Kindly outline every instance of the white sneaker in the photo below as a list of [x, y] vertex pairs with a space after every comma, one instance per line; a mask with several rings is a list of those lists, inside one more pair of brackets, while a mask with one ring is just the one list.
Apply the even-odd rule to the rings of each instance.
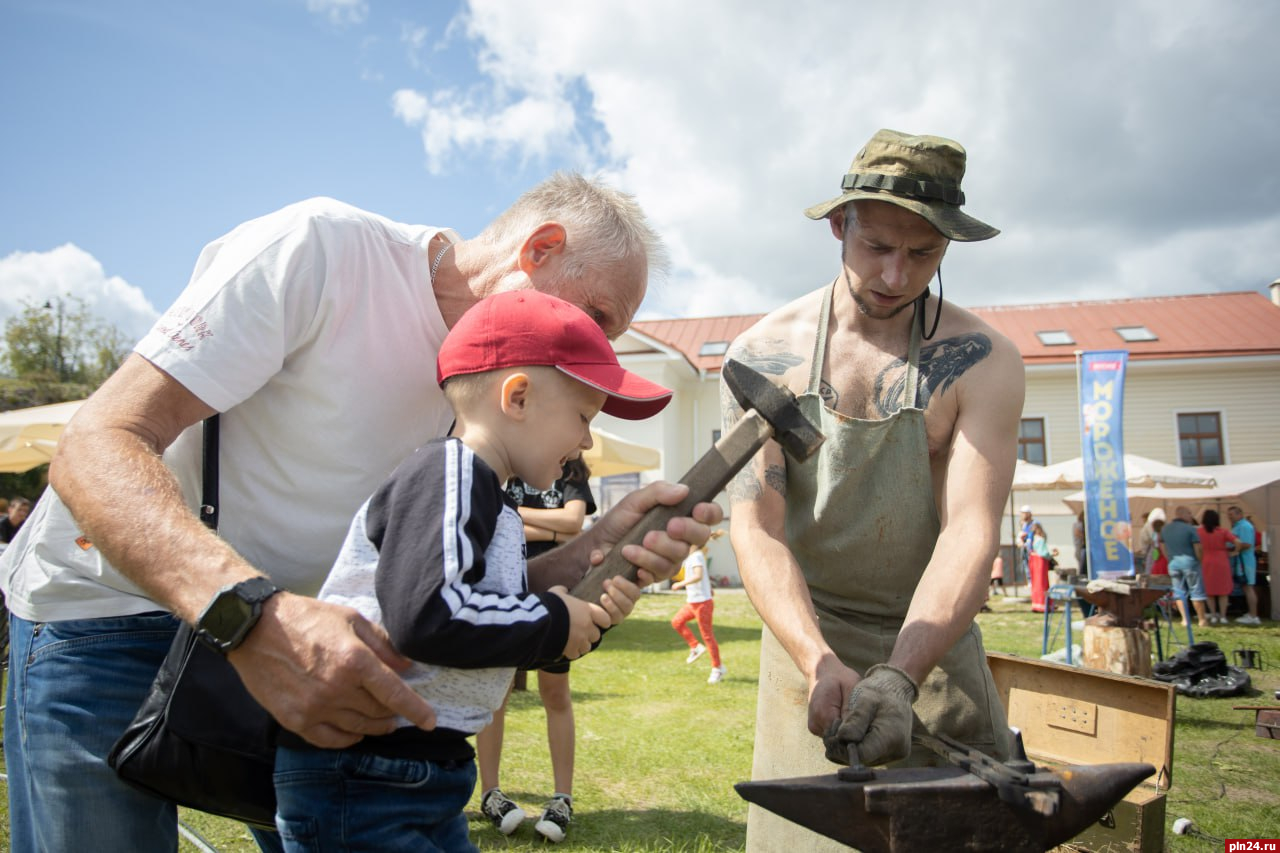
[[726, 674], [727, 670], [725, 666], [722, 665], [717, 667], [712, 668], [708, 679], [708, 683], [713, 684], [720, 682]]
[[498, 789], [494, 788], [484, 794], [481, 803], [481, 811], [503, 835], [511, 835], [525, 819], [526, 814], [518, 805]]
[[535, 825], [535, 830], [550, 842], [557, 843], [564, 839], [572, 819], [573, 810], [571, 800], [563, 795], [555, 795], [546, 805], [539, 820]]
[[692, 664], [706, 652], [705, 646], [699, 643], [690, 651], [686, 659], [686, 664]]
[[1236, 623], [1242, 625], [1260, 625], [1261, 621], [1257, 616], [1247, 614], [1241, 617], [1236, 620]]

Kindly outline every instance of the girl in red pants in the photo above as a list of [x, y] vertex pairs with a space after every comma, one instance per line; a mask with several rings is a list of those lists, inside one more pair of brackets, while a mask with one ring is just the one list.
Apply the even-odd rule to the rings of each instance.
[[[706, 544], [700, 547], [691, 546], [689, 555], [682, 565], [683, 579], [672, 584], [672, 590], [686, 589], [687, 602], [671, 621], [672, 626], [684, 639], [690, 650], [686, 663], [692, 663], [709, 650], [712, 667], [708, 683], [719, 683], [727, 672], [722, 664], [712, 625], [714, 603], [706, 558]], [[687, 623], [696, 619], [703, 642], [699, 644]], [[725, 534], [723, 530], [712, 531], [709, 542]]]

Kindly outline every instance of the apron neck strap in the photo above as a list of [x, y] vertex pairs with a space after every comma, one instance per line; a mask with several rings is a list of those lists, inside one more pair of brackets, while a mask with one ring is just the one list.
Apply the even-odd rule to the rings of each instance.
[[[806, 393], [817, 394], [819, 390], [825, 359], [834, 289], [841, 276], [837, 276], [823, 292], [822, 305], [811, 363], [811, 370]], [[915, 407], [919, 382], [919, 356], [921, 344], [921, 333], [918, 324], [913, 322], [909, 325], [911, 330], [907, 366], [907, 373], [904, 394], [904, 407]], [[920, 310], [918, 304], [916, 310]]]

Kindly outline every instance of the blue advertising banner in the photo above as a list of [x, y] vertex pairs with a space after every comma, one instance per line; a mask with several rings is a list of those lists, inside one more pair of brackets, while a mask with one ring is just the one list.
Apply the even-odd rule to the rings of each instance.
[[1130, 524], [1123, 454], [1123, 390], [1128, 351], [1091, 351], [1082, 353], [1080, 395], [1088, 566], [1090, 578], [1107, 578], [1133, 574], [1134, 568], [1130, 542]]

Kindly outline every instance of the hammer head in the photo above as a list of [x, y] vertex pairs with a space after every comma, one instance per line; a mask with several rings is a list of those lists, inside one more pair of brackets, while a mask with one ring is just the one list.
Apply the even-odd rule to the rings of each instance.
[[810, 457], [824, 441], [824, 436], [801, 412], [797, 398], [787, 389], [774, 384], [759, 373], [739, 362], [730, 359], [723, 362], [722, 377], [731, 393], [744, 410], [753, 409], [772, 427], [775, 439], [791, 457], [801, 461]]

